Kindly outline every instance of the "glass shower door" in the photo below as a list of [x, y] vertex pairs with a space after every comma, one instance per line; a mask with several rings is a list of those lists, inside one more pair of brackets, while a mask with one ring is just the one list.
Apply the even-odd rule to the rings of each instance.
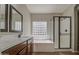
[[60, 44], [59, 48], [71, 48], [71, 18], [69, 17], [60, 17], [59, 21], [60, 25], [59, 23], [60, 29], [59, 28], [60, 32], [58, 33], [60, 33], [59, 40], [59, 44]]
[[54, 23], [53, 22], [54, 27], [53, 25], [54, 32], [53, 30], [54, 33], [54, 36], [55, 48], [66, 49], [72, 48], [71, 47], [71, 17], [69, 16], [55, 16], [53, 17], [54, 21], [53, 19]]

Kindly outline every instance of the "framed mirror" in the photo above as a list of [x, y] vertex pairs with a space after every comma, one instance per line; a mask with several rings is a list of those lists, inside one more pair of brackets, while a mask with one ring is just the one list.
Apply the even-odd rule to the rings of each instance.
[[22, 26], [23, 22], [23, 16], [16, 8], [11, 5], [10, 6], [10, 10], [9, 14], [10, 12], [9, 16], [9, 20], [10, 18], [9, 23], [9, 31], [12, 32], [22, 32], [23, 30], [23, 24]]
[[8, 4], [0, 4], [0, 32], [7, 32], [8, 30]]

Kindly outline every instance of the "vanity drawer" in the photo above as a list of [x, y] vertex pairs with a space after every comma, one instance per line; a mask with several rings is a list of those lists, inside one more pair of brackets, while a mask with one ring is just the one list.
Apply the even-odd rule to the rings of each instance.
[[23, 48], [27, 46], [27, 44], [28, 43], [24, 42], [22, 43], [21, 43], [10, 48], [2, 52], [2, 54], [15, 55], [17, 55]]
[[28, 44], [28, 55], [31, 55], [33, 51], [32, 52], [33, 48], [32, 43]]
[[27, 55], [28, 51], [28, 47], [26, 47], [21, 50], [23, 51], [20, 51], [18, 55]]

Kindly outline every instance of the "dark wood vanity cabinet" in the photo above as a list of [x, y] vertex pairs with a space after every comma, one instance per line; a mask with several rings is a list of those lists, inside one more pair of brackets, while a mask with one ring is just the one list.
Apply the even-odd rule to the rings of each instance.
[[2, 52], [3, 55], [31, 55], [32, 53], [33, 48], [32, 45], [32, 40], [30, 39], [28, 40], [23, 42], [8, 49]]
[[32, 43], [28, 45], [28, 55], [32, 55], [33, 49]]
[[29, 40], [28, 43], [28, 55], [31, 55], [33, 51], [33, 47], [32, 40]]

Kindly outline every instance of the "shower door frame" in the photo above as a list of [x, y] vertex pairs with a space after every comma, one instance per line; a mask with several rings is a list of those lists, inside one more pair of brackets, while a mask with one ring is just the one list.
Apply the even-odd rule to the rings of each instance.
[[[59, 17], [58, 18], [59, 25], [58, 23], [59, 32], [58, 35], [59, 33], [58, 44], [58, 48], [61, 49], [71, 49], [71, 38], [72, 34], [71, 36], [72, 31], [72, 27], [71, 23], [72, 21], [71, 20], [71, 16], [53, 16], [53, 22], [54, 20], [53, 24], [53, 28], [54, 36], [53, 35], [54, 39], [55, 42], [55, 17]], [[61, 48], [60, 45], [60, 18], [70, 18], [70, 47], [66, 48]]]

